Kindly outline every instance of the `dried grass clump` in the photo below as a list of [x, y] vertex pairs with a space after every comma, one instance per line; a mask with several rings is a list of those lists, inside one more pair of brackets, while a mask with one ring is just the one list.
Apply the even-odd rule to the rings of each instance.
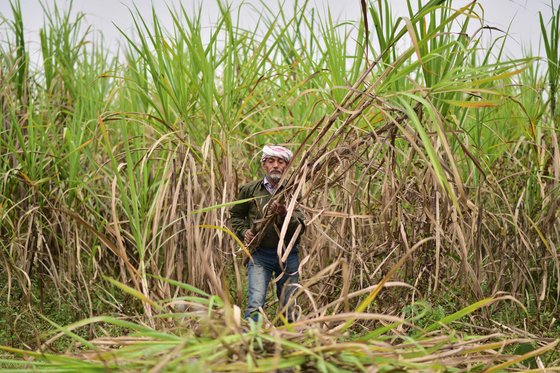
[[[387, 371], [394, 370], [419, 371], [525, 371], [534, 363], [539, 369], [534, 371], [545, 371], [542, 357], [556, 348], [558, 340], [526, 338], [495, 331], [484, 336], [479, 336], [448, 330], [451, 322], [499, 299], [488, 299], [422, 328], [415, 325], [420, 317], [407, 320], [383, 314], [359, 313], [340, 313], [329, 316], [309, 318], [296, 323], [275, 327], [267, 320], [262, 324], [241, 320], [241, 309], [225, 304], [216, 296], [198, 295], [198, 302], [194, 297], [181, 301], [185, 309], [180, 313], [162, 313], [157, 316], [167, 326], [153, 329], [144, 325], [110, 317], [97, 317], [64, 327], [44, 344], [38, 353], [5, 347], [0, 348], [26, 357], [25, 361], [2, 361], [23, 368], [54, 371], [83, 370], [170, 371], [268, 372], [273, 371]], [[114, 337], [106, 336], [85, 340], [75, 333], [81, 328], [102, 323], [130, 330], [131, 334]], [[356, 323], [375, 321], [376, 326], [363, 335], [355, 335], [336, 328], [327, 327], [328, 323], [343, 324], [349, 319]], [[44, 352], [50, 344], [63, 337], [74, 339], [72, 346], [64, 355], [55, 355]], [[531, 346], [525, 353], [516, 352], [514, 346]], [[161, 303], [162, 310], [168, 308]]]

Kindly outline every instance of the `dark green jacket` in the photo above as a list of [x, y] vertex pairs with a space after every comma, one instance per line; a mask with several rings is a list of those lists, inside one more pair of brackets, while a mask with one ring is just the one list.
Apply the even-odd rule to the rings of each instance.
[[[244, 232], [253, 226], [253, 221], [263, 218], [263, 207], [270, 201], [271, 197], [264, 184], [264, 180], [262, 179], [243, 185], [240, 189], [237, 200], [250, 199], [248, 198], [259, 197], [251, 201], [234, 205], [230, 210], [231, 224], [234, 232], [243, 243]], [[279, 241], [279, 237], [274, 226], [276, 225], [278, 232], [280, 232], [283, 224], [282, 216], [278, 216], [266, 229], [260, 242], [259, 248], [272, 249], [276, 250]], [[292, 214], [285, 238], [285, 243], [287, 246], [299, 224], [303, 226], [296, 243], [299, 241], [305, 227], [304, 222], [304, 216], [301, 210], [295, 209]]]

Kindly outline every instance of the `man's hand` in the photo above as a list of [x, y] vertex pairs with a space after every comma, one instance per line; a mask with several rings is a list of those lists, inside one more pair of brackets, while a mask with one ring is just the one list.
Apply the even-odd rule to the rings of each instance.
[[276, 201], [273, 201], [270, 207], [270, 211], [274, 214], [285, 215], [287, 211], [285, 205], [281, 204]]
[[247, 229], [244, 234], [244, 243], [246, 246], [250, 246], [249, 245], [254, 238], [255, 238], [255, 234], [249, 229]]

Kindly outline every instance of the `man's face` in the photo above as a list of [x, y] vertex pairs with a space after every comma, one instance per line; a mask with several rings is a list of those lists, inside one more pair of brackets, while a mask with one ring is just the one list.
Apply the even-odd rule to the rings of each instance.
[[277, 183], [281, 178], [283, 174], [287, 168], [288, 164], [284, 159], [276, 157], [267, 157], [262, 163], [262, 167], [265, 174], [268, 180], [273, 183]]

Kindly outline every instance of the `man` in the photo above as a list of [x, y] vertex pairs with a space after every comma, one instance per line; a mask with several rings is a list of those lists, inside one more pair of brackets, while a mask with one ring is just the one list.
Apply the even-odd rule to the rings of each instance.
[[[278, 255], [279, 232], [281, 231], [287, 212], [285, 205], [274, 201], [267, 209], [274, 215], [269, 224], [265, 225], [262, 232], [255, 232], [255, 223], [264, 216], [265, 207], [269, 202], [274, 194], [283, 189], [279, 182], [288, 167], [292, 157], [292, 151], [280, 145], [264, 146], [261, 161], [261, 166], [264, 173], [264, 178], [244, 185], [240, 188], [238, 200], [254, 198], [253, 200], [235, 205], [230, 210], [232, 227], [237, 236], [248, 246], [253, 245], [255, 250], [252, 255], [252, 259], [248, 263], [248, 304], [244, 315], [246, 319], [250, 318], [256, 321], [259, 316], [259, 310], [264, 307], [267, 288], [272, 278], [277, 278], [276, 291], [279, 301], [279, 307], [287, 309], [286, 315], [289, 322], [294, 321], [295, 311], [290, 297], [294, 294], [299, 277], [298, 270], [299, 265], [298, 248], [299, 236], [295, 239], [295, 243], [288, 255], [286, 261], [281, 263], [281, 259]], [[284, 254], [292, 238], [300, 226], [299, 235], [303, 232], [305, 226], [303, 213], [296, 209], [292, 214], [284, 240], [283, 249]]]

